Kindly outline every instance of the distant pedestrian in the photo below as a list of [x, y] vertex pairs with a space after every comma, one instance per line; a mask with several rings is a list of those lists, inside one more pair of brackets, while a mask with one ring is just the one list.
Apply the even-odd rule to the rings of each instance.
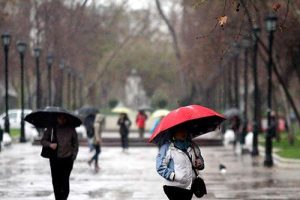
[[129, 146], [128, 141], [129, 129], [131, 125], [131, 122], [126, 113], [120, 113], [120, 115], [117, 123], [120, 127], [119, 131], [121, 138], [121, 143], [123, 150], [123, 152], [126, 152], [128, 150]]
[[94, 126], [95, 114], [91, 114], [86, 117], [85, 118], [83, 122], [84, 127], [86, 128], [87, 134], [87, 140], [90, 151], [91, 152], [92, 152], [94, 148], [93, 144], [94, 132]]
[[236, 115], [237, 116], [233, 116], [230, 120], [230, 127], [234, 132], [234, 134], [235, 138], [234, 136], [233, 146], [234, 150], [235, 150], [238, 143], [240, 142], [241, 138], [242, 129], [242, 125], [240, 117]]
[[140, 110], [137, 115], [136, 118], [136, 124], [138, 128], [139, 133], [139, 137], [142, 138], [144, 137], [145, 127], [146, 121], [148, 116], [147, 116], [143, 110]]
[[150, 134], [152, 135], [155, 129], [159, 124], [161, 120], [162, 120], [164, 116], [162, 116], [160, 117], [155, 119], [153, 124], [150, 130]]
[[67, 200], [69, 193], [69, 179], [71, 172], [73, 168], [73, 164], [77, 156], [78, 150], [78, 145], [79, 147], [78, 141], [77, 134], [74, 127], [70, 127], [66, 124], [68, 124], [68, 119], [64, 114], [57, 116], [57, 126], [45, 129], [45, 131], [41, 140], [41, 144], [46, 148], [51, 148], [56, 153], [50, 157], [50, 165], [52, 178], [52, 182], [54, 190], [55, 198], [57, 200]]
[[278, 134], [278, 129], [277, 131], [278, 123], [276, 116], [276, 114], [273, 110], [270, 115], [270, 125], [267, 129], [267, 131], [270, 131], [270, 135], [269, 136], [273, 138], [275, 138]]
[[97, 114], [95, 118], [94, 127], [94, 132], [93, 143], [95, 151], [95, 153], [93, 157], [88, 161], [88, 164], [91, 165], [94, 160], [95, 164], [94, 162], [95, 171], [98, 172], [99, 169], [98, 158], [101, 151], [102, 135], [103, 130], [105, 126], [105, 118], [103, 115], [99, 114]]
[[191, 141], [187, 129], [183, 127], [179, 127], [169, 131], [171, 135], [171, 140], [161, 146], [156, 160], [156, 169], [159, 174], [165, 179], [165, 183], [163, 187], [165, 193], [170, 200], [191, 200], [193, 195], [192, 184], [198, 175], [198, 170], [204, 170], [204, 161], [201, 154], [199, 147]]
[[0, 153], [1, 151], [1, 147], [3, 139], [3, 130], [0, 124]]

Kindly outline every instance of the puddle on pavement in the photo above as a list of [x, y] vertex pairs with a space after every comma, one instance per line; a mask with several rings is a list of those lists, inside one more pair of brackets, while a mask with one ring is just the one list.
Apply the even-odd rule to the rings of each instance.
[[104, 195], [108, 193], [112, 193], [114, 197], [117, 197], [119, 199], [128, 198], [132, 197], [133, 193], [134, 192], [122, 190], [117, 190], [97, 189], [99, 190], [92, 191], [88, 193], [89, 196], [93, 198], [99, 198], [104, 197]]
[[108, 190], [104, 191], [104, 189], [99, 189], [99, 190], [88, 192], [88, 196], [92, 197], [93, 198], [97, 198], [95, 197], [99, 198], [103, 197], [105, 192], [108, 192], [106, 191]]
[[251, 182], [242, 182], [231, 184], [227, 184], [228, 187], [233, 188], [239, 190], [253, 189], [272, 188], [295, 188], [300, 187], [300, 182], [294, 181], [289, 181], [288, 183], [285, 181], [281, 181], [272, 179], [268, 179], [268, 180], [257, 181]]
[[38, 191], [34, 192], [34, 195], [32, 196], [38, 197], [42, 197], [49, 196], [54, 192], [50, 191]]

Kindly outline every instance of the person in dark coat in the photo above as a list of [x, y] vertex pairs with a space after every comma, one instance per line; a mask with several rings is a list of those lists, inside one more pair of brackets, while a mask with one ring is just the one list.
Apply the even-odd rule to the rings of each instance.
[[3, 137], [3, 130], [1, 126], [0, 127], [0, 151], [1, 153], [1, 148]]
[[45, 131], [41, 140], [41, 144], [45, 147], [49, 147], [56, 152], [54, 156], [50, 157], [50, 164], [52, 180], [53, 187], [56, 200], [67, 200], [69, 193], [69, 180], [71, 172], [73, 168], [73, 164], [77, 156], [79, 143], [78, 142], [77, 134], [75, 128], [66, 126], [68, 119], [63, 115], [59, 115], [57, 118], [57, 126], [53, 128], [49, 128], [45, 129]]
[[129, 129], [131, 125], [131, 122], [126, 113], [121, 113], [120, 115], [117, 123], [120, 127], [119, 132], [121, 136], [121, 142], [123, 150], [123, 152], [125, 152], [127, 151], [129, 147], [128, 142]]
[[270, 121], [270, 125], [267, 129], [267, 131], [268, 133], [270, 129], [270, 134], [269, 136], [273, 138], [275, 138], [277, 135], [277, 130], [278, 124], [275, 112], [273, 111], [271, 112]]

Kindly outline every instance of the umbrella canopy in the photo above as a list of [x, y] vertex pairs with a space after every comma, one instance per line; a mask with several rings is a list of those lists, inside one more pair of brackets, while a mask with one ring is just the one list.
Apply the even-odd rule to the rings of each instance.
[[239, 109], [235, 108], [231, 108], [227, 110], [226, 110], [224, 114], [227, 118], [231, 118], [235, 116], [240, 116], [240, 114], [241, 114]]
[[114, 113], [124, 113], [128, 114], [132, 112], [130, 108], [124, 107], [116, 107], [111, 111]]
[[163, 117], [169, 114], [171, 112], [169, 110], [165, 109], [159, 109], [155, 111], [154, 111], [151, 116], [152, 118], [156, 118]]
[[78, 114], [84, 116], [82, 117], [86, 117], [90, 115], [97, 115], [95, 114], [99, 113], [99, 109], [95, 107], [91, 106], [87, 106], [83, 107], [78, 110]]
[[149, 142], [160, 143], [160, 144], [165, 141], [170, 139], [172, 133], [172, 129], [179, 126], [185, 126], [192, 138], [210, 132], [214, 130], [225, 120], [224, 116], [208, 108], [198, 105], [191, 105], [189, 106], [184, 106], [172, 111], [166, 116], [162, 120], [158, 126], [155, 129], [152, 135], [149, 140]]
[[58, 116], [63, 115], [67, 118], [66, 126], [73, 127], [75, 127], [80, 126], [82, 122], [81, 121], [78, 117], [70, 113], [70, 112], [63, 108], [59, 107], [47, 107], [44, 109], [35, 111], [27, 115], [24, 119], [26, 121], [32, 124], [37, 128], [43, 128], [52, 127], [56, 126], [57, 122], [56, 121]]

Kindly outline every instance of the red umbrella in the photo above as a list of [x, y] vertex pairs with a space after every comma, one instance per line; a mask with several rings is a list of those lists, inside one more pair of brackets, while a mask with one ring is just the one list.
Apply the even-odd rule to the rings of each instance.
[[184, 125], [187, 129], [192, 138], [212, 131], [216, 129], [225, 119], [223, 115], [218, 113], [215, 111], [205, 107], [198, 105], [192, 105], [188, 106], [184, 106], [172, 111], [167, 115], [163, 118], [159, 125], [157, 126], [148, 142], [160, 143], [170, 138], [171, 130], [175, 127], [179, 126]]

